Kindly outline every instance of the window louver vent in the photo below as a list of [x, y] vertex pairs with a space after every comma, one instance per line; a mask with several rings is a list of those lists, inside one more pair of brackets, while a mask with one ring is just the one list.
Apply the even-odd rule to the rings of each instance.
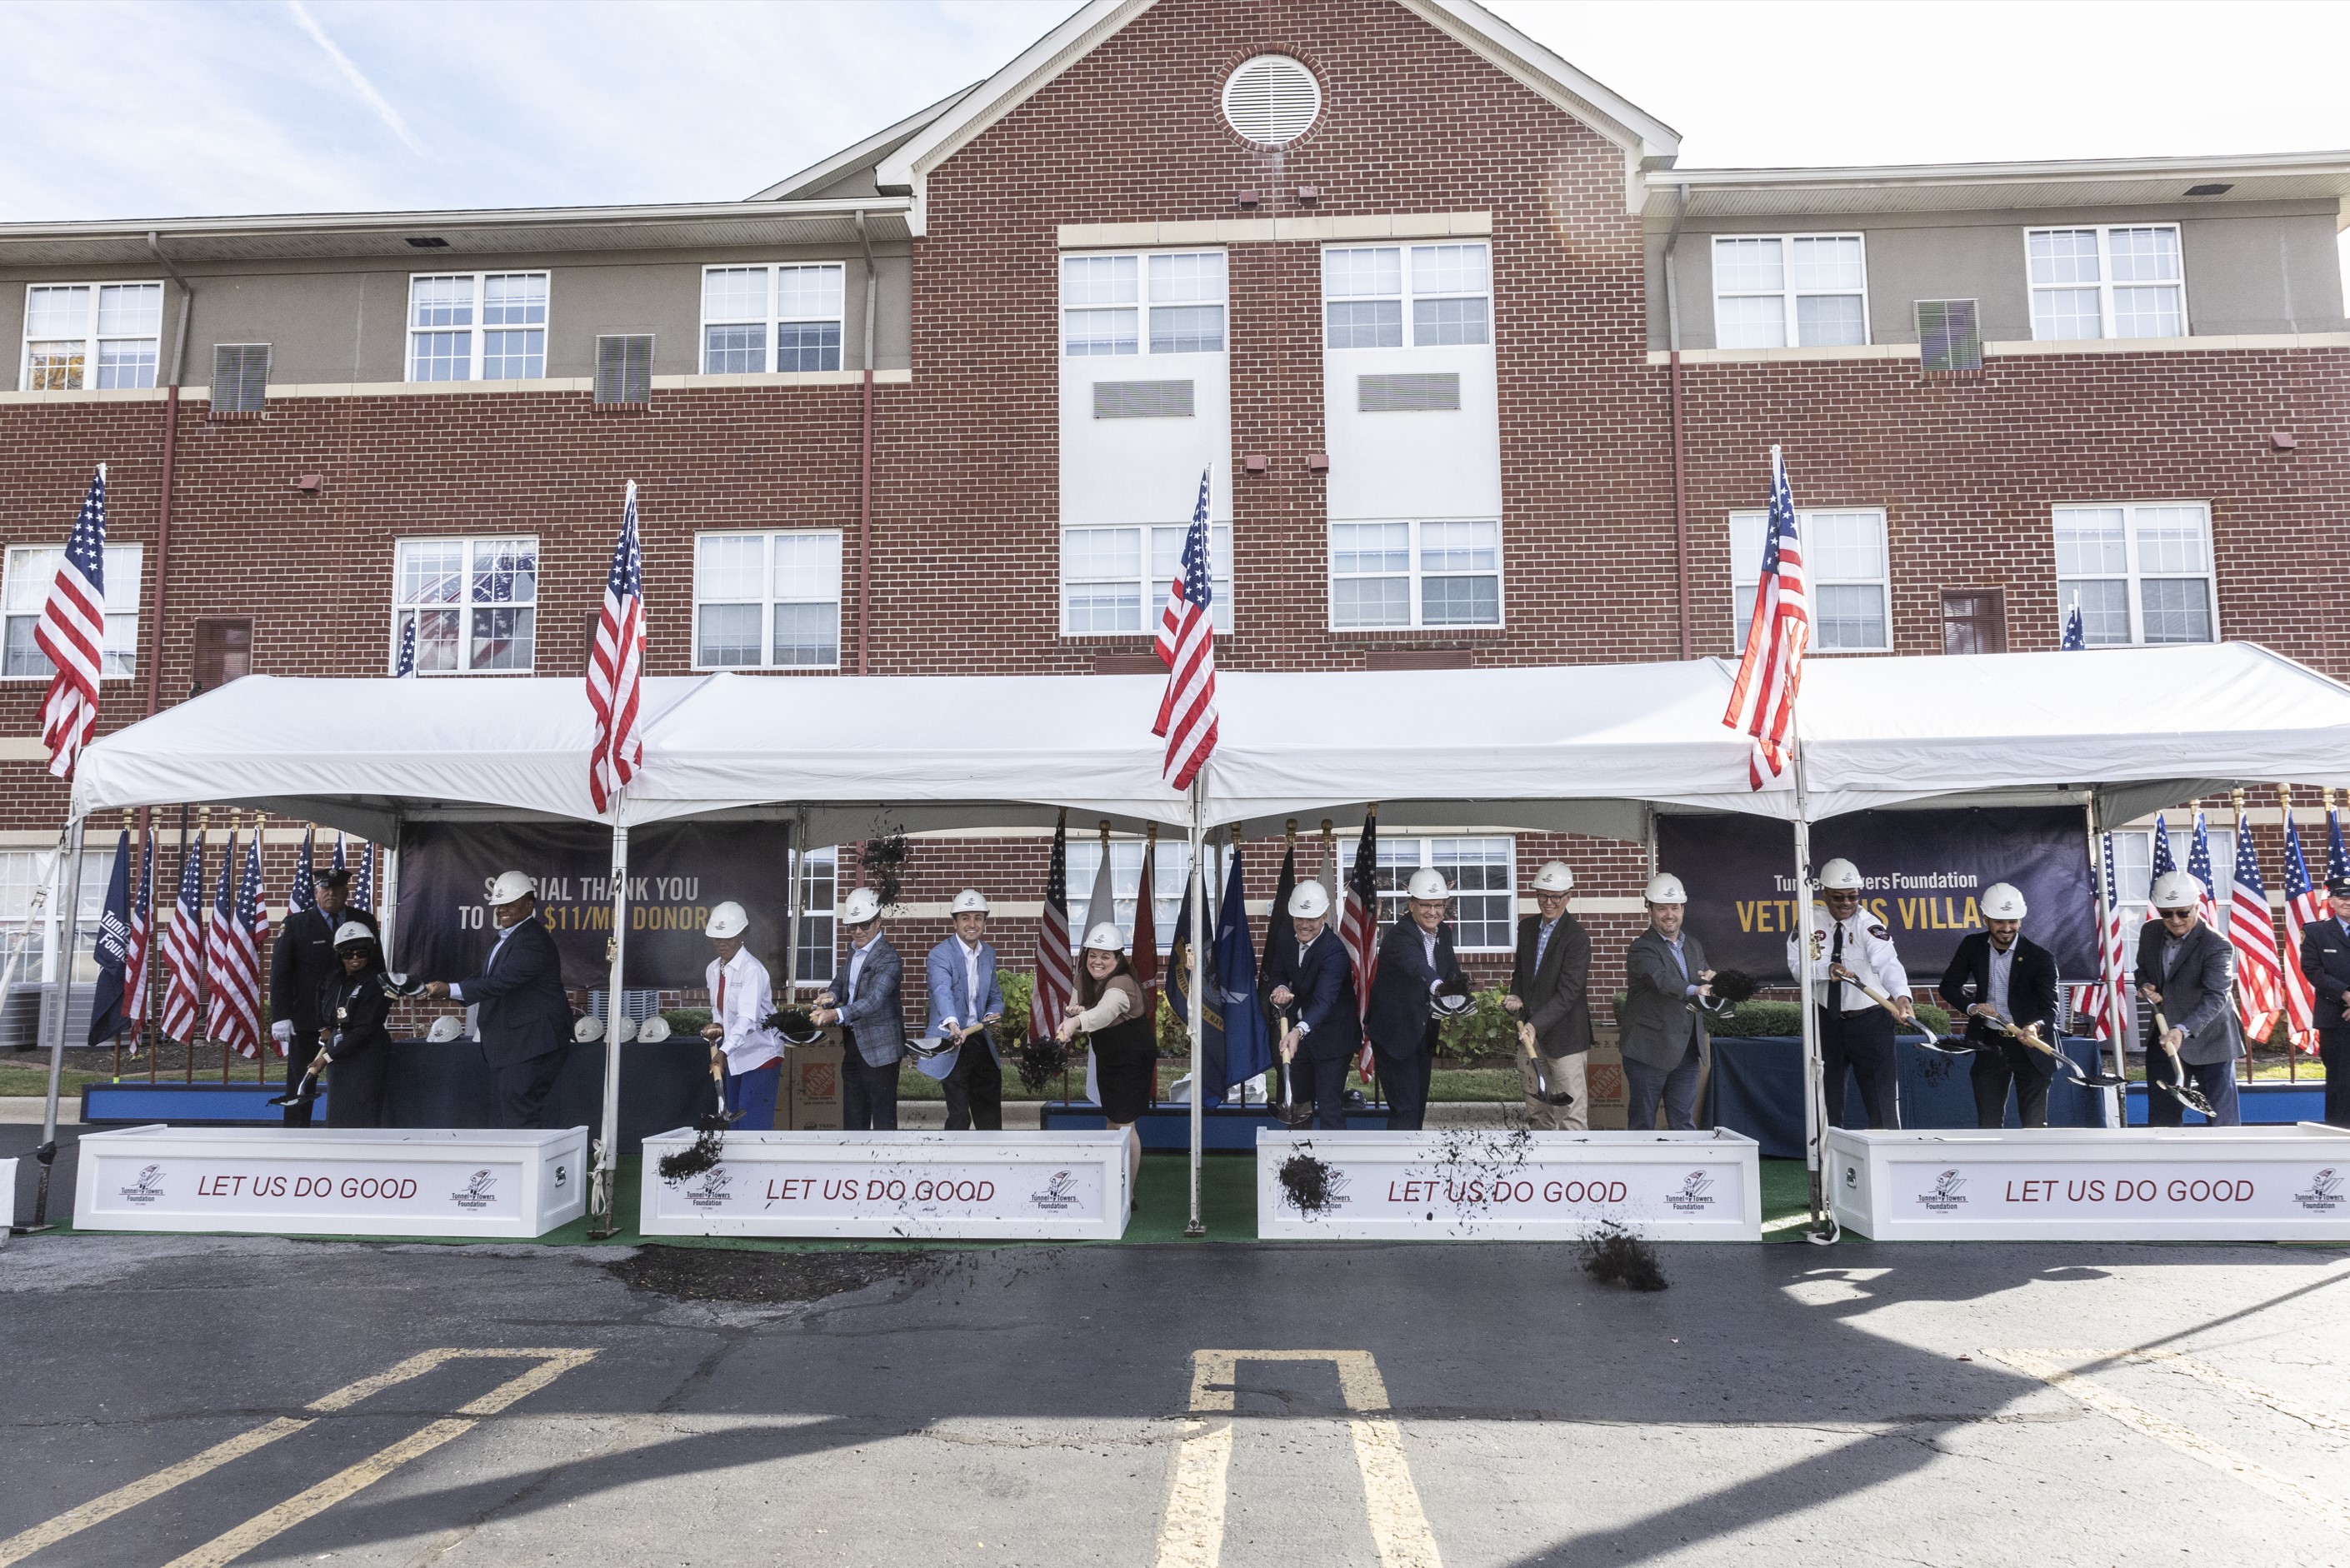
[[1365, 374], [1358, 377], [1358, 411], [1370, 412], [1453, 410], [1461, 408], [1459, 374], [1454, 372]]
[[1266, 54], [1244, 62], [1228, 80], [1223, 94], [1223, 108], [1229, 124], [1245, 139], [1263, 146], [1281, 146], [1295, 140], [1313, 125], [1321, 109], [1321, 94], [1315, 78], [1302, 63], [1289, 57]]
[[264, 410], [270, 351], [268, 344], [216, 344], [214, 371], [210, 394], [209, 410], [214, 417], [232, 414], [259, 414]]
[[1093, 412], [1096, 419], [1190, 417], [1194, 414], [1194, 383], [1190, 379], [1149, 381], [1095, 382], [1093, 386]]

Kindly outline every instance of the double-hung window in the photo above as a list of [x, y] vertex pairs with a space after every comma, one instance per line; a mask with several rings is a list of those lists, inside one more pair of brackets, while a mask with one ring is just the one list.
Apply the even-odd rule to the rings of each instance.
[[[2150, 901], [2154, 837], [2151, 828], [2116, 830], [2109, 836], [2113, 847], [2117, 904], [2127, 913], [2139, 913]], [[2234, 828], [2207, 824], [2207, 840], [2214, 885], [2212, 890], [2220, 929], [2225, 929], [2234, 889], [2232, 872], [2236, 857]], [[2193, 811], [2168, 813], [2164, 820], [2173, 865], [2183, 871], [2189, 867], [2193, 842]]]
[[1132, 254], [1072, 254], [1062, 257], [1063, 350], [1065, 357], [1155, 356], [1225, 352], [1226, 347], [1226, 257], [1222, 251]]
[[415, 627], [415, 671], [420, 675], [470, 673], [529, 673], [534, 658], [537, 542], [534, 536], [404, 539], [396, 544], [392, 639], [393, 660], [411, 623]]
[[[1804, 546], [1810, 601], [1813, 649], [1830, 651], [1887, 651], [1890, 649], [1885, 514], [1879, 510], [1799, 511], [1797, 535]], [[1730, 514], [1735, 646], [1744, 646], [1760, 573], [1767, 514], [1757, 511]]]
[[[796, 983], [803, 990], [827, 983], [835, 977], [837, 963], [837, 847], [823, 846], [792, 857], [800, 863], [801, 907], [796, 944], [798, 950]], [[779, 971], [771, 977], [779, 987], [785, 976]]]
[[838, 262], [717, 266], [704, 268], [702, 300], [702, 369], [705, 374], [831, 371], [840, 370], [844, 317], [845, 265]]
[[1481, 242], [1407, 246], [1330, 247], [1323, 252], [1326, 341], [1330, 349], [1402, 348], [1408, 340], [1412, 348], [1491, 344], [1490, 247]]
[[695, 577], [695, 664], [697, 668], [832, 669], [839, 666], [842, 534], [835, 529], [771, 533], [712, 533], [697, 535]]
[[1717, 344], [1725, 348], [1852, 346], [1867, 344], [1865, 245], [1860, 234], [1771, 236], [1721, 235], [1713, 240], [1713, 265]]
[[[1378, 842], [1378, 918], [1382, 927], [1391, 925], [1409, 910], [1408, 883], [1413, 873], [1423, 868], [1439, 870], [1453, 891], [1451, 912], [1456, 952], [1509, 951], [1514, 948], [1514, 841], [1509, 837], [1401, 837], [1381, 834]], [[1351, 864], [1354, 846], [1342, 844], [1343, 864]]]
[[[1063, 634], [1067, 636], [1135, 634], [1156, 628], [1172, 581], [1180, 571], [1187, 524], [1064, 528], [1062, 538]], [[1232, 630], [1232, 531], [1229, 524], [1211, 524], [1211, 620], [1219, 634]]]
[[[51, 680], [56, 669], [35, 641], [35, 634], [63, 554], [62, 545], [15, 545], [6, 549], [4, 583], [0, 583], [0, 602], [5, 602], [5, 644], [0, 644], [0, 677]], [[107, 545], [104, 555], [106, 626], [101, 652], [101, 679], [128, 678], [135, 673], [140, 631], [140, 611], [143, 545]]]
[[2055, 548], [2060, 614], [2080, 606], [2085, 640], [2093, 646], [2206, 642], [2217, 639], [2208, 506], [2200, 503], [2054, 507]]
[[2170, 224], [2028, 230], [2026, 235], [2034, 339], [2050, 340], [2182, 337], [2188, 333], [2179, 229]]
[[159, 281], [111, 284], [28, 285], [19, 387], [26, 391], [149, 389], [156, 385], [163, 286]]
[[1329, 524], [1331, 626], [1336, 629], [1416, 628], [1500, 626], [1502, 586], [1498, 521], [1348, 521]]
[[545, 378], [549, 274], [543, 272], [413, 275], [411, 281], [409, 380], [417, 382], [535, 379]]
[[[1155, 948], [1159, 954], [1168, 953], [1187, 890], [1188, 846], [1180, 838], [1161, 838], [1152, 854]], [[1145, 845], [1135, 840], [1114, 841], [1109, 846], [1114, 910], [1122, 942], [1131, 948]], [[1102, 861], [1102, 846], [1097, 838], [1074, 836], [1067, 846], [1067, 886], [1074, 890], [1090, 890]], [[1073, 952], [1078, 950], [1086, 932], [1073, 920], [1069, 933]], [[1211, 855], [1209, 863], [1211, 873], [1215, 863]]]

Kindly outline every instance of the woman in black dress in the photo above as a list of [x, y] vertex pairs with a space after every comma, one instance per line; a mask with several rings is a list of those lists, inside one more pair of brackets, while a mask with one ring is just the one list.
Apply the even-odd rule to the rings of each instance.
[[329, 1058], [327, 1126], [332, 1128], [350, 1127], [375, 1128], [382, 1124], [391, 1043], [386, 1023], [391, 999], [383, 983], [384, 965], [374, 931], [353, 920], [338, 929], [334, 947], [339, 968], [328, 975], [320, 998], [320, 1014], [328, 1028], [323, 1048]]
[[1149, 1106], [1154, 1095], [1157, 1061], [1155, 1021], [1145, 1014], [1143, 992], [1125, 952], [1118, 927], [1104, 921], [1087, 934], [1071, 1007], [1060, 1023], [1056, 1036], [1066, 1043], [1080, 1031], [1089, 1034], [1098, 1092], [1109, 1127], [1127, 1132], [1130, 1189], [1139, 1174], [1141, 1149], [1132, 1126]]

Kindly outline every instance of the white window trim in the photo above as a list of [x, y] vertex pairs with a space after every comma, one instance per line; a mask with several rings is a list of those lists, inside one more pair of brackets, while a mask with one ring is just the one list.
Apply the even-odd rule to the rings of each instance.
[[[1782, 298], [1784, 348], [1861, 348], [1872, 345], [1866, 233], [1839, 231], [1778, 234], [1723, 233], [1710, 236], [1714, 243], [1725, 240], [1772, 239], [1782, 243], [1782, 288], [1776, 293]], [[1862, 280], [1859, 289], [1800, 289], [1795, 286], [1793, 244], [1798, 240], [1855, 240], [1860, 246]], [[1858, 345], [1805, 345], [1801, 340], [1797, 301], [1800, 296], [1843, 297], [1856, 294], [1860, 297], [1863, 337]], [[1773, 291], [1726, 290], [1721, 286], [1718, 265], [1709, 265], [1713, 279], [1715, 342], [1720, 343], [1721, 299], [1727, 298], [1769, 298]], [[1709, 246], [1710, 264], [1719, 252]]]
[[[1189, 845], [1180, 837], [1171, 836], [1157, 844], [1151, 858], [1155, 879], [1161, 886], [1171, 880], [1178, 886], [1174, 894], [1153, 898], [1155, 950], [1162, 958], [1169, 953], [1188, 885]], [[1084, 918], [1089, 911], [1090, 894], [1099, 866], [1099, 840], [1088, 835], [1070, 841], [1067, 882], [1072, 894], [1069, 949], [1074, 956], [1082, 950]], [[1131, 949], [1141, 867], [1147, 846], [1141, 839], [1114, 838], [1111, 845], [1114, 906], [1124, 905], [1127, 914], [1118, 921], [1122, 942]], [[1218, 865], [1215, 852], [1211, 848], [1202, 857], [1212, 876]], [[1211, 903], [1222, 898], [1220, 888], [1211, 895]], [[1130, 852], [1133, 866], [1119, 865]], [[1171, 907], [1163, 914], [1159, 907], [1163, 904]]]
[[[2148, 576], [2158, 580], [2202, 580], [2206, 586], [2212, 644], [2224, 640], [2217, 579], [2210, 503], [2201, 499], [2174, 499], [2170, 500], [2099, 501], [2070, 500], [2052, 504], [2050, 512], [2052, 553], [2058, 512], [2070, 509], [2123, 510], [2126, 563], [2121, 579], [2126, 583], [2131, 637], [2126, 644], [2099, 643], [2090, 647], [2197, 646], [2193, 644], [2147, 643], [2144, 637], [2144, 615], [2139, 587]], [[2194, 508], [2202, 514], [2204, 569], [2201, 573], [2144, 573], [2138, 566], [2137, 513], [2142, 509], [2161, 507]], [[2052, 572], [2059, 600], [2059, 625], [2072, 607], [2063, 584], [2076, 580], [2114, 580], [2103, 574], [2072, 579]]]
[[[1427, 239], [1405, 239], [1326, 244], [1317, 258], [1321, 270], [1317, 280], [1319, 327], [1324, 353], [1387, 353], [1424, 348], [1435, 352], [1462, 349], [1496, 350], [1498, 331], [1492, 241], [1483, 237], [1464, 236]], [[1328, 306], [1334, 303], [1366, 303], [1391, 298], [1398, 300], [1401, 316], [1401, 343], [1392, 348], [1336, 348], [1329, 341]], [[1416, 293], [1413, 288], [1411, 254], [1414, 250], [1447, 247], [1479, 248], [1485, 252], [1486, 288], [1479, 293], [1448, 292]], [[1486, 340], [1481, 344], [1417, 344], [1413, 305], [1419, 300], [1482, 298], [1486, 304]], [[1399, 251], [1399, 294], [1333, 296], [1328, 293], [1327, 255], [1332, 252], [1343, 252], [1391, 249]]]
[[[2189, 291], [2182, 225], [2175, 221], [2108, 224], [2086, 223], [2047, 224], [2021, 230], [2027, 293], [2027, 315], [2033, 342], [2103, 341], [2155, 344], [2178, 341], [2193, 336], [2193, 317]], [[2114, 279], [2110, 246], [2110, 235], [2116, 230], [2169, 229], [2178, 240], [2179, 276], [2176, 285], [2133, 284], [2129, 286], [2176, 286], [2179, 292], [2180, 333], [2170, 337], [2118, 337], [2115, 330]], [[2081, 288], [2081, 284], [2038, 285], [2032, 278], [2031, 241], [2034, 234], [2093, 230], [2097, 236], [2100, 337], [2096, 339], [2041, 338], [2038, 334], [2036, 298], [2042, 292]]]
[[[1483, 515], [1468, 517], [1393, 518], [1342, 518], [1327, 520], [1324, 525], [1326, 630], [1339, 636], [1394, 636], [1401, 634], [1448, 635], [1457, 633], [1485, 634], [1505, 629], [1509, 624], [1505, 534], [1500, 518]], [[1331, 530], [1337, 526], [1357, 524], [1393, 524], [1400, 522], [1409, 526], [1408, 576], [1412, 618], [1407, 623], [1369, 626], [1341, 626], [1336, 619], [1336, 586], [1341, 580], [1336, 571]], [[1497, 595], [1497, 618], [1490, 622], [1426, 622], [1423, 618], [1422, 584], [1429, 574], [1423, 570], [1420, 529], [1430, 523], [1492, 523], [1495, 529], [1495, 577]], [[1487, 575], [1481, 573], [1439, 573], [1431, 575], [1441, 577]], [[1381, 573], [1355, 575], [1385, 578], [1396, 574]]]
[[[151, 340], [156, 344], [156, 378], [141, 389], [108, 389], [111, 390], [150, 390], [160, 385], [164, 311], [168, 305], [168, 293], [161, 279], [131, 278], [91, 280], [44, 280], [26, 284], [20, 341], [18, 390], [25, 391], [88, 392], [101, 390], [96, 385], [101, 341], [148, 341], [147, 334], [99, 334], [100, 289], [109, 286], [152, 286], [159, 290], [158, 328]], [[32, 389], [29, 384], [33, 294], [38, 288], [85, 287], [90, 290], [84, 348], [83, 386], [73, 389]], [[70, 341], [46, 337], [42, 341]]]
[[[1060, 639], [1076, 641], [1130, 641], [1138, 638], [1156, 638], [1172, 576], [1161, 577], [1151, 571], [1152, 548], [1149, 536], [1153, 529], [1188, 530], [1187, 522], [1066, 524], [1060, 527], [1058, 572], [1056, 577]], [[1068, 589], [1073, 580], [1067, 576], [1070, 533], [1134, 528], [1142, 531], [1140, 586], [1142, 611], [1140, 627], [1128, 630], [1072, 630], [1069, 622]], [[1214, 627], [1218, 637], [1232, 635], [1236, 615], [1232, 570], [1232, 524], [1211, 520], [1211, 583], [1216, 596], [1211, 609], [1221, 622]], [[1222, 561], [1215, 560], [1219, 535], [1222, 541]], [[1126, 579], [1086, 578], [1087, 583], [1122, 581]], [[1221, 577], [1213, 569], [1221, 565]]]
[[[705, 530], [695, 534], [691, 642], [692, 670], [699, 671], [743, 670], [804, 671], [839, 670], [845, 644], [846, 591], [845, 555], [838, 557], [840, 571], [832, 602], [836, 612], [835, 659], [830, 664], [777, 664], [774, 662], [774, 607], [780, 604], [821, 604], [825, 600], [778, 598], [774, 592], [774, 539], [785, 536], [833, 538], [837, 552], [845, 552], [845, 531], [839, 528], [778, 528], [775, 529]], [[764, 540], [762, 567], [763, 596], [757, 599], [716, 599], [710, 602], [732, 606], [756, 603], [762, 606], [760, 662], [753, 665], [720, 665], [701, 663], [700, 618], [704, 600], [699, 579], [702, 541], [710, 538], [754, 538]]]
[[[461, 658], [470, 659], [471, 612], [477, 607], [530, 607], [533, 611], [532, 661], [527, 667], [513, 670], [474, 670], [464, 667], [445, 670], [417, 669], [414, 675], [419, 679], [474, 678], [496, 679], [534, 676], [541, 628], [536, 612], [542, 606], [536, 591], [544, 567], [544, 554], [539, 536], [536, 533], [491, 534], [398, 535], [393, 541], [390, 634], [385, 666], [387, 675], [397, 668], [400, 640], [400, 616], [405, 613], [456, 607], [463, 617], [460, 628]], [[534, 549], [534, 596], [528, 606], [476, 605], [470, 597], [474, 545], [493, 539], [528, 539]], [[465, 597], [451, 603], [415, 607], [400, 598], [401, 550], [409, 545], [458, 542], [466, 545]]]
[[[1498, 954], [1514, 952], [1516, 925], [1519, 917], [1517, 889], [1517, 842], [1513, 834], [1413, 833], [1380, 834], [1378, 843], [1382, 851], [1405, 841], [1419, 845], [1418, 868], [1437, 868], [1433, 851], [1436, 844], [1469, 841], [1499, 841], [1506, 846], [1505, 887], [1496, 889], [1475, 889], [1476, 896], [1504, 898], [1507, 912], [1503, 923], [1507, 936], [1501, 945], [1475, 946], [1456, 942], [1455, 950], [1458, 954]], [[1339, 841], [1339, 863], [1342, 867], [1351, 867], [1359, 838]], [[1458, 933], [1457, 902], [1460, 896], [1456, 889], [1452, 909], [1448, 913]], [[1382, 931], [1394, 922], [1385, 917], [1378, 922]]]
[[[846, 263], [820, 260], [798, 261], [747, 261], [705, 265], [702, 269], [694, 363], [698, 373], [706, 376], [830, 376], [843, 373], [848, 363], [847, 348]], [[712, 274], [744, 271], [757, 268], [766, 273], [764, 317], [757, 321], [764, 332], [764, 356], [767, 369], [751, 372], [709, 370], [708, 329], [712, 327], [739, 327], [755, 324], [751, 317], [710, 317], [708, 281]], [[829, 371], [780, 370], [775, 368], [779, 356], [778, 328], [785, 325], [816, 325], [828, 322], [839, 327], [841, 365]], [[803, 316], [780, 314], [781, 291], [778, 275], [783, 268], [825, 268], [841, 274], [841, 308], [838, 315]]]
[[[1064, 249], [1055, 257], [1055, 357], [1061, 360], [1131, 360], [1227, 358], [1232, 348], [1233, 317], [1231, 302], [1230, 252], [1225, 246], [1209, 244], [1089, 250]], [[1223, 349], [1172, 350], [1153, 354], [1150, 340], [1149, 260], [1155, 256], [1217, 254], [1223, 259], [1224, 291], [1219, 299], [1160, 302], [1164, 307], [1174, 308], [1211, 305], [1223, 310]], [[1128, 308], [1123, 306], [1070, 305], [1066, 298], [1066, 275], [1061, 264], [1071, 259], [1107, 259], [1130, 256], [1137, 262], [1137, 298], [1132, 307], [1137, 313], [1137, 349], [1133, 355], [1069, 355], [1068, 350], [1068, 312], [1075, 310], [1103, 310]]]
[[[2217, 929], [2225, 936], [2235, 885], [2233, 881], [2236, 850], [2233, 818], [2212, 820], [2207, 813], [2207, 833], [2210, 837]], [[2178, 868], [2186, 871], [2192, 842], [2194, 812], [2191, 808], [2180, 813], [2165, 813], [2167, 829], [2176, 841], [2172, 853]], [[2144, 918], [2150, 911], [2147, 899], [2129, 897], [2129, 890], [2117, 887], [2117, 906], [2124, 913], [2134, 961], [2136, 931], [2126, 921]], [[2150, 869], [2154, 829], [2150, 822], [2140, 826], [2111, 830], [2116, 842], [2126, 839], [2137, 841], [2142, 860]], [[2272, 892], [2271, 909], [2281, 909], [2281, 900]], [[2309, 845], [2304, 832], [2304, 853]]]
[[[140, 626], [133, 639], [130, 670], [106, 671], [102, 656], [100, 683], [138, 679], [138, 661], [144, 652], [143, 595], [143, 544], [137, 541], [106, 545], [110, 568], [116, 557], [127, 557], [131, 564], [132, 577], [140, 587], [133, 600], [137, 607], [129, 610], [108, 609], [109, 627], [120, 616], [128, 615]], [[5, 638], [5, 622], [15, 615], [39, 613], [6, 610], [6, 568], [17, 550], [44, 550], [63, 553], [65, 541], [50, 543], [19, 541], [0, 545], [0, 638]], [[46, 686], [55, 678], [53, 673], [0, 674], [0, 682], [36, 683]], [[110, 590], [116, 575], [111, 569], [107, 574]]]
[[[822, 976], [801, 972], [794, 984], [796, 992], [820, 991], [830, 985], [839, 973], [839, 928], [837, 916], [840, 896], [838, 846], [816, 846], [804, 853], [793, 849], [788, 855], [803, 878], [800, 929], [793, 934], [793, 942], [799, 943], [812, 920], [820, 919], [829, 923], [829, 966]], [[820, 909], [816, 902], [818, 869], [828, 875], [832, 882], [828, 900]], [[783, 987], [786, 970], [779, 965], [770, 976], [777, 988]], [[791, 961], [788, 954], [778, 954], [785, 966]]]
[[[1879, 530], [1879, 554], [1885, 575], [1876, 578], [1824, 578], [1814, 567], [1815, 553], [1805, 549], [1805, 592], [1814, 634], [1806, 652], [1816, 657], [1874, 656], [1893, 651], [1890, 583], [1892, 562], [1887, 513], [1883, 507], [1825, 505], [1797, 508], [1798, 538], [1810, 541], [1812, 519], [1822, 514], [1867, 514], [1876, 515]], [[1880, 590], [1886, 641], [1874, 648], [1829, 648], [1817, 636], [1821, 617], [1820, 587], [1864, 587], [1872, 583]], [[1734, 538], [1731, 542], [1731, 646], [1733, 652], [1742, 645], [1738, 620], [1742, 610], [1751, 610], [1756, 581], [1738, 579]], [[1725, 529], [1733, 529], [1740, 521], [1751, 519], [1767, 525], [1767, 511], [1743, 508], [1730, 512]]]
[[[491, 276], [537, 276], [546, 282], [546, 320], [536, 327], [544, 338], [539, 378], [502, 378], [497, 384], [545, 380], [546, 361], [552, 350], [554, 314], [551, 269], [524, 267], [414, 272], [409, 275], [410, 289], [404, 304], [403, 383], [420, 385], [450, 386], [484, 383], [484, 337], [488, 330], [532, 330], [528, 327], [489, 327], [482, 320], [486, 309], [486, 279]], [[446, 327], [422, 327], [415, 326], [415, 288], [419, 280], [471, 277], [474, 286], [472, 324], [464, 328]], [[460, 330], [469, 332], [470, 348], [467, 377], [456, 381], [429, 381], [416, 376], [416, 338], [421, 335], [435, 335]], [[592, 371], [586, 383], [593, 388]]]

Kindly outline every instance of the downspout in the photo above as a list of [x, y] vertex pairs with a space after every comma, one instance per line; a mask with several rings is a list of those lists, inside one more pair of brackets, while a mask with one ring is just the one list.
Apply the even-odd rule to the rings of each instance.
[[1677, 278], [1676, 252], [1686, 215], [1687, 185], [1676, 185], [1676, 207], [1664, 254], [1669, 332], [1669, 373], [1678, 592], [1679, 657], [1685, 660], [1691, 657], [1691, 576], [1684, 454], [1684, 416], [1681, 383], [1680, 330]]
[[165, 273], [182, 292], [182, 303], [167, 386], [160, 481], [160, 496], [156, 542], [154, 605], [149, 639], [144, 703], [145, 717], [155, 715], [159, 706], [161, 634], [165, 617], [178, 420], [186, 343], [193, 288], [163, 251], [158, 232], [150, 231], [147, 242]]
[[873, 472], [875, 323], [878, 292], [876, 266], [864, 210], [855, 213], [855, 225], [864, 257], [866, 293], [863, 329], [862, 380], [858, 673], [869, 673], [869, 636], [871, 606], [872, 488]]

